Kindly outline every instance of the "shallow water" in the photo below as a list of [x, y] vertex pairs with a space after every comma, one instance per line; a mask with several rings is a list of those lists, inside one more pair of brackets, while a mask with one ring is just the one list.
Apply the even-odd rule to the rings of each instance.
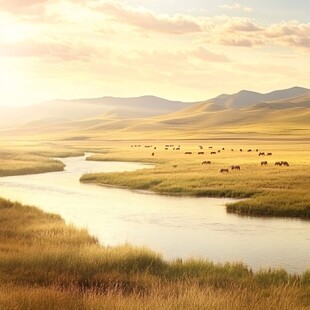
[[198, 198], [164, 196], [127, 190], [79, 183], [79, 178], [83, 173], [92, 172], [128, 171], [151, 167], [142, 163], [102, 162], [84, 161], [85, 157], [61, 159], [66, 165], [66, 171], [33, 175], [8, 177], [0, 178], [0, 196], [25, 203], [35, 205], [46, 211], [60, 214], [68, 223], [72, 223], [79, 227], [87, 228], [91, 234], [97, 236], [101, 243], [105, 245], [115, 245], [127, 242], [137, 245], [144, 245], [158, 252], [163, 253], [164, 258], [178, 258], [199, 257], [208, 258], [216, 262], [237, 261], [242, 261], [256, 270], [261, 267], [283, 267], [292, 272], [301, 272], [310, 267], [310, 222], [294, 219], [262, 218], [242, 217], [226, 213], [224, 204], [234, 200], [230, 199]]

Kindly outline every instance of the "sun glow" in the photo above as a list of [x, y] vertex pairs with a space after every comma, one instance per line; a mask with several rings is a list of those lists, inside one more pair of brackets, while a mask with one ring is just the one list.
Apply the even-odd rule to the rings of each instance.
[[13, 18], [8, 18], [10, 17], [5, 18], [1, 17], [0, 24], [0, 37], [2, 42], [6, 42], [11, 43], [20, 41], [34, 37], [38, 34], [38, 29], [36, 29], [34, 25], [14, 20]]

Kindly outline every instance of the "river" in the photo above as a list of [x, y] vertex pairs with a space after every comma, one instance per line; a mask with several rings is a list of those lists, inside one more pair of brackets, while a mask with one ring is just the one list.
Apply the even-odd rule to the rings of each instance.
[[215, 262], [225, 262], [242, 261], [255, 270], [270, 267], [282, 267], [291, 272], [300, 273], [310, 267], [310, 222], [297, 219], [263, 218], [243, 217], [226, 213], [225, 204], [233, 199], [225, 199], [181, 197], [166, 196], [115, 188], [80, 183], [79, 178], [83, 173], [93, 172], [129, 171], [151, 167], [142, 163], [102, 162], [86, 161], [84, 157], [61, 159], [66, 165], [65, 171], [23, 176], [4, 177], [0, 179], [0, 196], [6, 198], [37, 206], [45, 211], [60, 214], [68, 223], [72, 223], [78, 227], [87, 228], [91, 235], [95, 235], [103, 245], [118, 245], [127, 242], [132, 244], [145, 246], [163, 254], [164, 258], [207, 258]]

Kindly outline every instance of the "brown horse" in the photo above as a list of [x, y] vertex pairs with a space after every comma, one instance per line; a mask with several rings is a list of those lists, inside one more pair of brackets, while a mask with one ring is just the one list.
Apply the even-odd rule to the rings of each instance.
[[198, 152], [198, 155], [203, 155], [205, 153], [203, 152]]
[[260, 152], [259, 155], [260, 156], [265, 156], [265, 153], [264, 152]]
[[241, 169], [239, 165], [232, 165], [231, 168], [233, 170], [240, 170]]
[[211, 164], [211, 161], [204, 161], [203, 160], [202, 165], [207, 164], [205, 165], [210, 164]]
[[210, 153], [211, 155], [216, 154], [216, 152], [212, 152]]
[[261, 166], [266, 165], [267, 165], [267, 161], [261, 161]]
[[272, 156], [272, 154], [273, 153], [269, 152], [268, 151], [267, 156]]
[[226, 172], [227, 174], [229, 171], [229, 169], [226, 169], [222, 168], [222, 170], [221, 168], [219, 172], [222, 173]]
[[192, 152], [186, 152], [183, 154], [192, 154]]

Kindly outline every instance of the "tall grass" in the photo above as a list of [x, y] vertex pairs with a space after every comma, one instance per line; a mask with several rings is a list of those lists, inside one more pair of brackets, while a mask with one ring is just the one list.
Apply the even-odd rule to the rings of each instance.
[[206, 260], [185, 260], [165, 261], [160, 255], [145, 248], [137, 248], [128, 244], [116, 247], [104, 247], [99, 245], [97, 239], [88, 235], [87, 231], [68, 226], [59, 216], [42, 212], [35, 208], [0, 199], [0, 309], [306, 309], [310, 307], [310, 282], [309, 271], [299, 275], [292, 275], [283, 270], [262, 270], [255, 273], [243, 264], [216, 264]]

